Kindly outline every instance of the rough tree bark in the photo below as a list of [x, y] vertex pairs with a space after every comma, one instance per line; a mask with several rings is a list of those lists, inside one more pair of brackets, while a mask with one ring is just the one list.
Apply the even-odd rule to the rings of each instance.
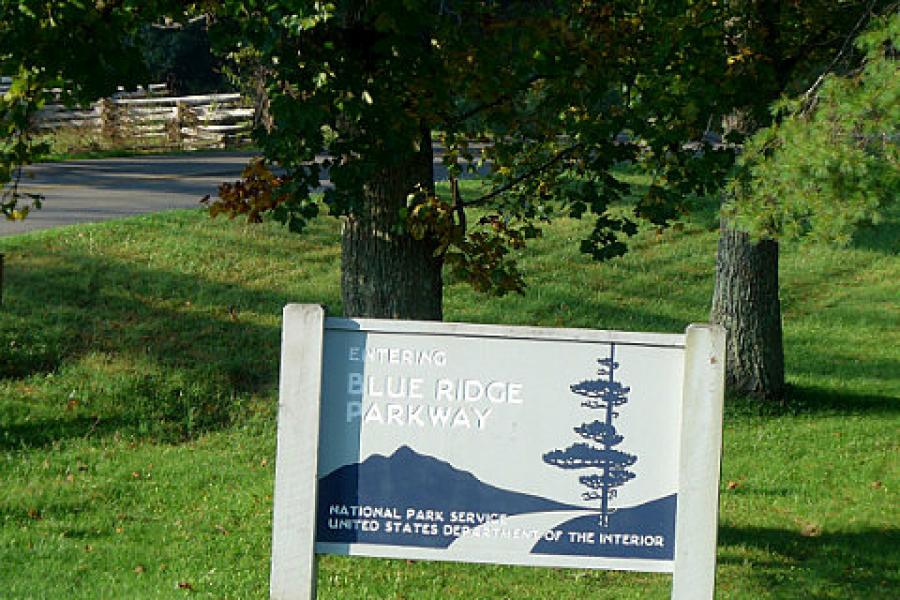
[[747, 234], [730, 227], [723, 218], [721, 225], [717, 257], [715, 285], [710, 320], [725, 327], [728, 335], [726, 353], [726, 385], [731, 392], [766, 401], [780, 401], [784, 393], [784, 364], [778, 276], [778, 243], [773, 240], [763, 240], [755, 244]]
[[344, 314], [349, 317], [442, 320], [442, 257], [434, 256], [437, 243], [427, 238], [419, 242], [406, 234], [397, 231], [400, 209], [406, 207], [408, 195], [417, 184], [434, 193], [431, 134], [426, 129], [422, 136], [420, 151], [398, 160], [371, 180], [365, 189], [362, 208], [344, 220], [342, 234], [342, 270], [341, 283]]

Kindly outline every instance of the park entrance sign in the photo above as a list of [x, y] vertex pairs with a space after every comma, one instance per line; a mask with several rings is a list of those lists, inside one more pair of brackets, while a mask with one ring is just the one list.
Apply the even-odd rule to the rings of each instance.
[[321, 306], [289, 304], [284, 314], [271, 585], [271, 598], [315, 598], [315, 553], [545, 566], [673, 572], [673, 599], [712, 598], [714, 583], [718, 486], [721, 437], [724, 332], [718, 327], [694, 324], [682, 335], [375, 320], [326, 319]]

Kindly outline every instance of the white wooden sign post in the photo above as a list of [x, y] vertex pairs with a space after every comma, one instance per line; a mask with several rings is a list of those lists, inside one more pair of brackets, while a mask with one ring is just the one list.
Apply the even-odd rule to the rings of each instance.
[[316, 553], [544, 566], [673, 572], [672, 599], [695, 600], [713, 597], [724, 376], [724, 330], [714, 325], [692, 325], [681, 335], [400, 321], [331, 319], [317, 305], [288, 305], [284, 314], [270, 598], [314, 600]]

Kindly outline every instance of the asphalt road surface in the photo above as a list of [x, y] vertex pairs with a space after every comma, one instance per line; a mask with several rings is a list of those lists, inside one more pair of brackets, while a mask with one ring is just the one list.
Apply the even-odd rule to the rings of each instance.
[[24, 221], [13, 222], [0, 218], [0, 237], [71, 224], [98, 221], [177, 208], [198, 208], [200, 199], [208, 194], [215, 197], [219, 183], [237, 179], [252, 154], [211, 152], [184, 154], [72, 161], [34, 165], [26, 169], [27, 176], [20, 187], [23, 191], [43, 194], [45, 198], [42, 209], [32, 211]]
[[[246, 152], [196, 152], [176, 155], [157, 155], [38, 164], [27, 168], [27, 176], [19, 187], [24, 191], [43, 194], [45, 198], [42, 209], [32, 211], [24, 221], [12, 222], [0, 217], [0, 237], [78, 223], [93, 222], [177, 208], [197, 208], [201, 199], [207, 195], [215, 197], [219, 183], [236, 180], [253, 154]], [[440, 163], [440, 149], [436, 147], [435, 170], [436, 179], [446, 179], [446, 171]]]

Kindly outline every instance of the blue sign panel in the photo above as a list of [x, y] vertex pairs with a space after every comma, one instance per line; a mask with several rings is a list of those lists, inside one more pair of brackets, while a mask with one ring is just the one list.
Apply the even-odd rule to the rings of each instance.
[[374, 322], [328, 319], [325, 326], [319, 440], [316, 545], [317, 552], [478, 562], [672, 571], [678, 494], [678, 468], [684, 357], [684, 336], [430, 325], [385, 328]]

